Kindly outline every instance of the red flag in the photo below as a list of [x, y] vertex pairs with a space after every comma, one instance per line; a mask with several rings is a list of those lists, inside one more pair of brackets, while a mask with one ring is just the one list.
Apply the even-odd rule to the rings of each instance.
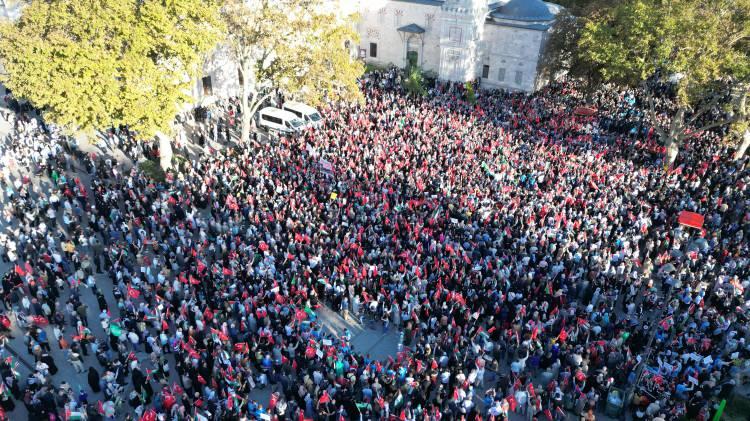
[[238, 343], [234, 345], [234, 350], [241, 353], [246, 353], [249, 351], [249, 347], [247, 343], [243, 342], [242, 343]]
[[206, 380], [199, 374], [198, 373], [197, 380], [198, 382], [204, 385], [207, 384]]
[[140, 421], [156, 421], [157, 415], [154, 409], [150, 409], [144, 413]]
[[700, 229], [703, 227], [704, 221], [705, 219], [703, 215], [693, 212], [685, 211], [681, 211], [678, 217], [678, 224], [684, 225], [695, 228]]
[[198, 260], [197, 267], [198, 272], [201, 273], [206, 269], [206, 266], [202, 261]]
[[169, 411], [176, 402], [176, 401], [175, 397], [171, 394], [169, 393], [165, 393], [163, 399], [163, 404], [165, 408]]
[[330, 397], [327, 392], [328, 391], [324, 391], [319, 400], [319, 404], [330, 402]]
[[568, 335], [565, 329], [563, 328], [562, 328], [558, 337], [558, 338], [561, 342], [565, 342], [565, 339], [566, 341]]
[[190, 284], [196, 285], [200, 284], [200, 281], [191, 275], [190, 276]]
[[134, 299], [137, 299], [140, 295], [140, 291], [130, 287], [130, 286], [127, 287], [128, 295], [128, 296]]
[[217, 335], [219, 339], [223, 342], [225, 342], [229, 339], [222, 331], [215, 329], [211, 328], [211, 333]]
[[545, 409], [544, 411], [544, 415], [546, 416], [549, 421], [553, 421], [552, 413], [551, 413], [550, 409]]
[[528, 392], [530, 397], [532, 398], [536, 397], [534, 388], [533, 383], [529, 383], [528, 388]]
[[223, 268], [223, 275], [228, 276], [229, 276], [233, 275], [233, 271], [231, 269], [227, 268]]
[[181, 395], [184, 391], [178, 384], [174, 383], [173, 383], [171, 388], [172, 394], [177, 395]]
[[18, 265], [15, 265], [15, 273], [22, 277], [25, 276], [25, 273], [22, 267]]
[[515, 399], [512, 395], [510, 395], [505, 399], [508, 401], [510, 408], [511, 411], [515, 411], [517, 405], [517, 401]]

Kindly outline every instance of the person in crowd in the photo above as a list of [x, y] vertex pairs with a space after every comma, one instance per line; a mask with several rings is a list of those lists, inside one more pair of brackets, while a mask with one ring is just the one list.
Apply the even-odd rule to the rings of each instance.
[[[3, 409], [10, 413], [20, 398], [34, 420], [83, 414], [110, 419], [134, 413], [134, 419], [403, 419], [507, 419], [513, 413], [537, 420], [594, 419], [609, 406], [625, 407], [640, 419], [707, 418], [749, 375], [748, 310], [750, 203], [747, 157], [735, 161], [719, 129], [694, 134], [672, 166], [664, 167], [664, 149], [649, 123], [642, 93], [604, 86], [592, 96], [597, 112], [578, 112], [584, 95], [572, 81], [555, 82], [533, 94], [479, 90], [476, 102], [466, 101], [462, 84], [437, 83], [424, 98], [408, 95], [401, 86], [401, 72], [395, 69], [367, 74], [361, 81], [364, 104], [332, 102], [323, 108], [324, 126], [269, 142], [255, 135], [247, 145], [230, 141], [240, 109], [232, 102], [206, 116], [215, 142], [221, 124], [229, 147], [183, 161], [160, 182], [103, 154], [81, 153], [76, 143], [26, 110], [14, 109], [16, 129], [2, 146], [3, 224], [0, 252], [9, 269], [2, 281], [3, 304], [24, 335], [32, 373], [23, 383], [13, 357], [0, 364]], [[379, 361], [353, 345], [349, 332], [324, 333], [321, 305], [387, 331], [402, 331], [405, 340], [391, 358]], [[123, 126], [106, 132], [102, 147], [121, 150], [132, 160], [157, 157], [155, 145]], [[78, 373], [89, 372], [77, 390], [56, 378], [55, 355], [63, 355]], [[655, 106], [658, 119], [669, 119], [673, 93], [663, 89]], [[705, 215], [703, 227], [693, 229], [678, 222], [682, 210]], [[271, 400], [262, 403], [251, 398], [255, 389], [271, 387]], [[634, 390], [632, 402], [623, 402], [625, 390]], [[41, 184], [20, 174], [36, 174]], [[696, 120], [716, 117], [719, 109]], [[48, 345], [53, 334], [59, 347]]]

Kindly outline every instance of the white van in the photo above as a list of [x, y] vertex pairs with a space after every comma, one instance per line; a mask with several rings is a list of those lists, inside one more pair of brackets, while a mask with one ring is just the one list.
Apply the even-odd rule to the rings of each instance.
[[300, 119], [293, 113], [272, 107], [266, 107], [259, 111], [257, 117], [257, 125], [266, 129], [288, 134], [300, 132], [306, 126], [301, 119]]
[[323, 123], [321, 115], [315, 108], [302, 103], [289, 101], [283, 104], [282, 109], [290, 112], [294, 114], [303, 121], [306, 127], [320, 127]]

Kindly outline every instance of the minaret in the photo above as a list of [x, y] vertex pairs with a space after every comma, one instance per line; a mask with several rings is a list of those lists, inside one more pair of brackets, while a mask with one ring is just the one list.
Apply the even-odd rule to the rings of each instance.
[[479, 75], [477, 70], [481, 59], [481, 43], [483, 36], [484, 25], [488, 10], [488, 0], [446, 0], [441, 7], [440, 19], [441, 25], [440, 52], [440, 64], [439, 75], [441, 79], [446, 80], [463, 82], [473, 80]]

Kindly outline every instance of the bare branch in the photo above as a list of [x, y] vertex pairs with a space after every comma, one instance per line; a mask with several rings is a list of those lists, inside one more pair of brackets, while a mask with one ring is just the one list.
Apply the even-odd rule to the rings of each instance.
[[683, 140], [695, 134], [696, 133], [706, 131], [718, 127], [730, 124], [737, 120], [739, 117], [735, 116], [708, 124], [688, 133], [685, 132], [685, 129], [677, 138], [679, 141]]
[[708, 111], [714, 108], [724, 96], [716, 92], [711, 99], [710, 103], [700, 108], [690, 119], [685, 125], [688, 126], [692, 125], [697, 119]]
[[250, 116], [254, 115], [261, 104], [271, 97], [272, 93], [269, 93], [263, 96], [256, 102], [254, 104], [251, 108], [251, 112], [249, 114]]

